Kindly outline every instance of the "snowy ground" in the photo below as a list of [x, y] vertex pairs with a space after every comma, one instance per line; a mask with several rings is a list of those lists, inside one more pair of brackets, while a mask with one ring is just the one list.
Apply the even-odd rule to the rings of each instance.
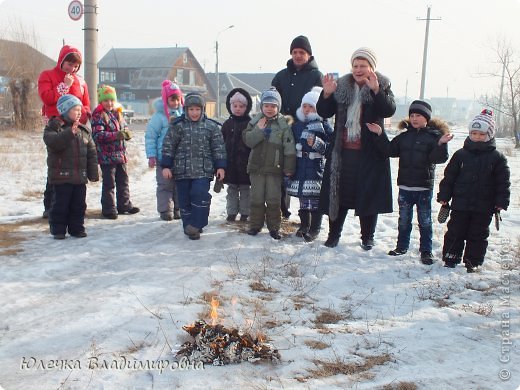
[[[515, 389], [520, 383], [519, 313], [520, 155], [507, 140], [498, 140], [510, 163], [513, 187], [510, 211], [504, 212], [500, 231], [492, 230], [487, 258], [480, 273], [468, 275], [461, 266], [453, 270], [444, 268], [439, 260], [432, 266], [421, 265], [418, 260], [418, 230], [414, 227], [411, 251], [398, 259], [385, 255], [396, 244], [397, 212], [379, 217], [375, 248], [367, 253], [359, 247], [357, 219], [349, 215], [340, 244], [335, 250], [324, 247], [327, 221], [318, 240], [310, 245], [293, 236], [274, 242], [265, 230], [255, 238], [242, 233], [239, 226], [225, 223], [225, 191], [214, 195], [209, 224], [199, 241], [188, 241], [177, 221], [161, 222], [156, 214], [154, 173], [145, 166], [143, 133], [138, 131], [130, 144], [131, 191], [134, 204], [141, 207], [141, 213], [113, 221], [99, 218], [100, 183], [88, 185], [89, 217], [86, 222], [88, 238], [53, 241], [41, 216], [41, 194], [45, 179], [45, 155], [41, 134], [14, 136], [12, 132], [0, 132], [0, 389], [225, 389], [348, 389]], [[172, 351], [189, 337], [181, 328], [199, 318], [207, 319], [212, 295], [220, 299], [219, 315], [222, 323], [254, 334], [263, 333], [282, 355], [281, 364], [249, 363], [221, 367], [207, 366], [202, 370], [175, 366]], [[434, 254], [439, 259], [445, 225], [434, 224]], [[467, 132], [462, 128], [450, 145], [451, 153], [461, 146]], [[292, 201], [293, 222], [297, 221], [297, 201]], [[391, 161], [395, 183], [397, 160]], [[440, 166], [437, 171], [439, 179], [444, 169]], [[439, 207], [434, 203], [434, 219]], [[125, 358], [130, 366], [122, 367]]]

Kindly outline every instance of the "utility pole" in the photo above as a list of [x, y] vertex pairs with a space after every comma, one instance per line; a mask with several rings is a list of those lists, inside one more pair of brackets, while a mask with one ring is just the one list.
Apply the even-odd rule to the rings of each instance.
[[217, 119], [220, 118], [221, 111], [220, 102], [220, 84], [219, 69], [218, 65], [219, 61], [218, 42], [219, 35], [223, 32], [234, 27], [234, 25], [231, 25], [226, 28], [218, 32], [217, 35], [215, 43], [216, 62], [215, 64], [216, 86], [217, 101], [216, 114]]
[[426, 19], [417, 18], [419, 21], [426, 20], [426, 24], [423, 55], [422, 74], [421, 79], [420, 96], [420, 100], [424, 100], [425, 83], [426, 77], [427, 52], [428, 48], [429, 29], [429, 25], [431, 20], [443, 20], [440, 18], [436, 18], [432, 19], [430, 16], [431, 10], [431, 6], [427, 6], [427, 15]]
[[97, 105], [97, 86], [98, 82], [97, 53], [98, 38], [97, 17], [97, 0], [85, 0], [84, 5], [84, 72], [85, 80], [89, 89], [90, 101], [90, 105], [93, 110]]

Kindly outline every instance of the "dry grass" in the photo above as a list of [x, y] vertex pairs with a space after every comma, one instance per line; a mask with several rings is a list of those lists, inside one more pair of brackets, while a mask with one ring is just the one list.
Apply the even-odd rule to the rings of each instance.
[[318, 368], [309, 370], [312, 378], [323, 378], [341, 374], [344, 375], [352, 375], [365, 373], [374, 367], [382, 365], [392, 360], [391, 354], [386, 353], [385, 354], [365, 357], [365, 361], [362, 363], [346, 363], [343, 358], [337, 357], [332, 360], [325, 360], [315, 359], [312, 361]]
[[307, 340], [303, 343], [311, 349], [320, 350], [326, 349], [330, 347], [330, 344], [317, 340]]
[[391, 383], [383, 386], [382, 390], [414, 390], [418, 389], [418, 387], [415, 383], [411, 382], [398, 382], [396, 383]]
[[329, 308], [329, 309], [322, 310], [316, 317], [314, 321], [315, 325], [319, 327], [323, 327], [326, 324], [335, 324], [345, 319], [346, 317], [344, 314], [340, 313]]
[[261, 281], [254, 281], [249, 284], [249, 288], [250, 287], [252, 291], [255, 291], [267, 293], [276, 293], [280, 291], [272, 287]]

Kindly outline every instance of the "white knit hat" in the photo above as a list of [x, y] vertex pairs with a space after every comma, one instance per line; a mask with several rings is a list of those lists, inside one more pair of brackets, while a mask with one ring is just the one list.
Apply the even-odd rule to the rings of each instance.
[[231, 105], [232, 104], [235, 102], [238, 102], [242, 104], [247, 106], [248, 101], [247, 100], [245, 96], [241, 93], [237, 91], [233, 96], [232, 95], [229, 101]]
[[304, 104], [308, 104], [314, 107], [315, 109], [321, 92], [323, 88], [316, 86], [315, 86], [308, 92], [303, 96], [301, 104], [302, 108]]
[[373, 50], [367, 47], [362, 47], [358, 49], [352, 54], [351, 61], [352, 66], [355, 58], [361, 58], [367, 60], [373, 69], [374, 71], [376, 68], [377, 62], [377, 58]]

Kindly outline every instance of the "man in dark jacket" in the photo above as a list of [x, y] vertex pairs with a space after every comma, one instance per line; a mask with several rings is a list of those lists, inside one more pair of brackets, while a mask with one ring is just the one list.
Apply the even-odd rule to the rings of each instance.
[[[290, 46], [291, 59], [287, 60], [287, 67], [279, 71], [273, 79], [271, 85], [277, 89], [281, 96], [282, 100], [281, 114], [286, 115], [296, 116], [296, 110], [300, 107], [303, 96], [315, 86], [322, 86], [322, 75], [312, 54], [312, 49], [309, 41], [306, 36], [300, 35], [293, 39]], [[283, 186], [282, 191], [282, 200], [281, 207], [283, 216], [287, 219], [290, 215], [289, 208], [289, 201]]]

